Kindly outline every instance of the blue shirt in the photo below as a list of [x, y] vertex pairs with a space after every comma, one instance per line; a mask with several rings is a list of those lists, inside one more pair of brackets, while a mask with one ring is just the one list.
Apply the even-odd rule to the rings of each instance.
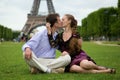
[[[47, 32], [47, 29], [45, 28], [41, 28], [41, 30], [37, 33], [27, 42], [23, 45], [22, 50], [24, 51], [26, 47], [29, 47], [35, 54], [37, 58], [55, 58], [55, 51], [56, 49], [51, 47], [49, 43]], [[55, 39], [55, 37], [57, 34], [56, 32], [53, 36]]]

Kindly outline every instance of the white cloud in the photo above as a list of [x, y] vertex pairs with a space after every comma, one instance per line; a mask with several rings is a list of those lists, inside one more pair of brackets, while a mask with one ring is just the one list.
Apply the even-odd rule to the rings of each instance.
[[111, 7], [112, 6], [117, 7], [117, 0], [108, 0], [110, 1], [106, 0], [81, 0], [77, 1], [73, 0], [75, 1], [71, 0], [65, 0], [64, 2], [60, 0], [53, 0], [54, 2], [55, 7], [57, 12], [61, 14], [62, 15], [66, 14], [67, 13], [73, 14], [76, 18], [77, 19], [79, 24], [81, 25], [81, 20], [86, 17], [87, 17], [88, 14], [94, 11], [100, 9], [98, 8], [107, 7]]
[[[13, 30], [21, 30], [25, 23], [27, 18], [27, 13], [29, 13], [31, 8], [31, 6], [27, 7], [28, 5], [27, 6], [28, 3], [29, 4], [31, 3], [27, 1], [30, 1], [28, 0], [25, 1], [27, 2], [24, 2], [24, 0], [10, 0], [12, 1], [6, 0], [1, 0], [0, 7], [0, 24], [1, 24], [10, 28]], [[27, 4], [25, 5], [25, 4], [26, 3]]]
[[[12, 30], [21, 30], [23, 27], [25, 23], [27, 18], [27, 14], [31, 12], [30, 11], [32, 7], [33, 0], [1, 0], [0, 3], [0, 24], [1, 24], [10, 28], [12, 28]], [[86, 17], [87, 17], [88, 14], [91, 13], [91, 12], [103, 7], [110, 7], [112, 6], [117, 7], [117, 1], [119, 0], [76, 0], [78, 1], [74, 0], [53, 0], [53, 2], [56, 12], [57, 12], [62, 16], [67, 13], [73, 14], [78, 21], [80, 25], [81, 24], [81, 20]], [[42, 5], [42, 10], [46, 9], [46, 6]]]

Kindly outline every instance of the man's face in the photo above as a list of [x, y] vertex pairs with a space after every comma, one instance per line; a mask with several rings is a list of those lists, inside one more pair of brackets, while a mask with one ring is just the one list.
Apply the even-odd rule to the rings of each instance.
[[60, 17], [57, 17], [57, 23], [56, 21], [55, 25], [57, 28], [61, 28], [62, 26], [62, 20], [61, 22]]

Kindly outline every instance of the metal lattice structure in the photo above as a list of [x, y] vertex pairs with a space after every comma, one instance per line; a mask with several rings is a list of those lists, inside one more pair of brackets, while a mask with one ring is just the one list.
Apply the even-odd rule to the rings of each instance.
[[[42, 0], [34, 0], [32, 8], [30, 14], [27, 15], [27, 20], [22, 30], [22, 32], [26, 35], [28, 35], [31, 31], [33, 29], [37, 27], [38, 26], [46, 25], [45, 24], [45, 19], [47, 15], [38, 15], [40, 5], [41, 1], [44, 1]], [[55, 13], [55, 11], [52, 0], [43, 0], [47, 2], [47, 4], [48, 14]]]

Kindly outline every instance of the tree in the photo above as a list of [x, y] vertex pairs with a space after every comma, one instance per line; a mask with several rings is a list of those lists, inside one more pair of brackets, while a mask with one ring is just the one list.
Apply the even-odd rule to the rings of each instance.
[[111, 25], [117, 21], [117, 9], [112, 7], [108, 7], [110, 8], [102, 8], [89, 14], [86, 19], [85, 17], [82, 21], [82, 30], [81, 28], [82, 32], [82, 34], [85, 38], [85, 36], [90, 37], [92, 37], [94, 40], [94, 36], [95, 38], [104, 36], [110, 40], [111, 36]]
[[116, 9], [112, 7], [111, 8], [107, 8], [105, 11], [105, 19], [104, 23], [105, 21], [104, 26], [105, 24], [104, 29], [104, 33], [106, 37], [110, 40], [111, 40], [111, 25], [115, 23], [117, 20], [117, 9]]
[[118, 20], [118, 21], [113, 24], [112, 23], [111, 30], [112, 35], [117, 36], [118, 39], [120, 36], [120, 20]]
[[118, 0], [118, 17], [120, 20], [120, 0]]
[[118, 0], [118, 9], [120, 9], [120, 0]]
[[13, 31], [13, 38], [12, 36], [13, 39], [17, 38], [20, 34], [20, 31]]
[[81, 32], [81, 36], [82, 36], [84, 40], [88, 40], [88, 36], [87, 27], [87, 18], [84, 18], [82, 21]]
[[4, 28], [1, 24], [0, 26], [0, 38], [3, 38], [3, 28]]
[[3, 26], [4, 25], [0, 25], [0, 38], [4, 38], [4, 40], [8, 40], [6, 41], [11, 40], [12, 40], [13, 34], [12, 30], [8, 28]]

